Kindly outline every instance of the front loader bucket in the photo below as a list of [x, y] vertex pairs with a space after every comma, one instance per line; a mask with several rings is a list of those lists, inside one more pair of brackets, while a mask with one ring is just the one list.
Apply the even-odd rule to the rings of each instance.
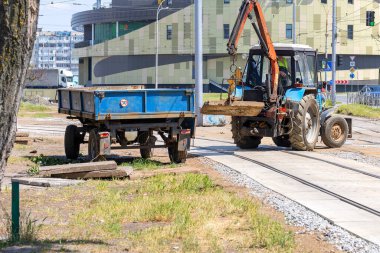
[[201, 110], [201, 114], [212, 115], [217, 115], [240, 116], [258, 116], [264, 107], [264, 103], [260, 102], [246, 101], [234, 101], [230, 103], [227, 101], [207, 101], [203, 106]]

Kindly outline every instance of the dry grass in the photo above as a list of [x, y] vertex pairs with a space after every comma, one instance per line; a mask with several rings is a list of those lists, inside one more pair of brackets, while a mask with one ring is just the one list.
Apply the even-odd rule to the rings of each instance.
[[125, 250], [136, 252], [222, 252], [230, 251], [239, 252], [291, 252], [295, 246], [294, 235], [286, 229], [278, 222], [263, 214], [260, 210], [260, 205], [256, 203], [250, 198], [226, 191], [215, 185], [208, 176], [197, 174], [186, 174], [184, 175], [161, 175], [148, 179], [133, 181], [91, 181], [81, 186], [71, 187], [61, 189], [58, 195], [50, 194], [45, 203], [41, 203], [42, 196], [36, 196], [32, 199], [28, 199], [27, 204], [34, 206], [43, 206], [48, 203], [43, 210], [35, 210], [36, 215], [49, 217], [42, 228], [37, 242], [46, 252], [50, 252], [56, 242], [61, 241], [60, 250], [85, 250], [93, 252], [119, 252]]
[[56, 108], [55, 106], [49, 106], [34, 104], [26, 102], [22, 102], [20, 105], [20, 108], [18, 114], [19, 117], [26, 117], [41, 118], [45, 118], [50, 117], [52, 113], [55, 113], [57, 109]]

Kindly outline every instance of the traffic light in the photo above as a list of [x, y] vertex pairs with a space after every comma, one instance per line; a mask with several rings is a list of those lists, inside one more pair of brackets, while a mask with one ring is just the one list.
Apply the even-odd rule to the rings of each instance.
[[375, 11], [367, 11], [366, 14], [366, 26], [370, 26], [371, 27], [375, 26]]
[[343, 64], [343, 55], [338, 55], [337, 61], [337, 65], [339, 66], [342, 66]]

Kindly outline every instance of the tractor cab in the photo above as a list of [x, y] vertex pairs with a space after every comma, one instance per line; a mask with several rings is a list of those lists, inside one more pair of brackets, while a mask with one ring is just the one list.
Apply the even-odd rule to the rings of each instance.
[[[310, 46], [289, 44], [274, 44], [275, 49], [278, 57], [278, 62], [280, 73], [278, 83], [278, 95], [286, 99], [286, 95], [294, 95], [294, 89], [299, 90], [297, 89], [301, 88], [309, 93], [317, 94], [317, 83], [318, 83], [316, 67], [316, 51], [309, 47]], [[268, 73], [270, 73], [270, 61], [262, 51], [260, 46], [256, 45], [250, 50], [242, 81], [243, 85], [241, 94], [244, 101], [255, 101], [266, 102], [268, 99], [267, 93], [271, 93], [267, 90], [271, 88], [266, 84], [270, 83]], [[239, 98], [239, 92], [236, 92], [236, 98]]]

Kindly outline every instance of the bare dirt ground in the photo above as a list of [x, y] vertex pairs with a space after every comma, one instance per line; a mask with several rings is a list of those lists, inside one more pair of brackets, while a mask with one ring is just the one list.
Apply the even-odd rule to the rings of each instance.
[[[43, 225], [38, 239], [40, 243], [45, 241], [49, 248], [39, 245], [37, 249], [43, 249], [47, 252], [60, 252], [64, 250], [68, 252], [121, 252], [120, 246], [126, 244], [115, 238], [108, 238], [99, 243], [95, 241], [82, 241], [77, 238], [71, 238], [66, 231], [67, 220], [70, 215], [80, 212], [81, 208], [75, 205], [82, 202], [71, 198], [56, 202], [62, 193], [68, 194], [60, 188], [46, 189], [31, 187], [22, 190], [22, 210], [30, 211], [32, 216], [39, 220]], [[8, 187], [10, 178], [17, 174], [26, 174], [33, 164], [30, 158], [42, 155], [65, 162], [63, 143], [63, 135], [66, 124], [77, 123], [71, 120], [67, 120], [63, 115], [59, 115], [53, 111], [46, 112], [49, 117], [34, 117], [30, 114], [18, 119], [18, 124], [21, 132], [27, 126], [31, 133], [31, 142], [28, 146], [16, 145], [9, 160], [6, 170], [6, 177], [5, 186]], [[355, 128], [354, 137], [349, 143], [340, 149], [334, 150], [334, 154], [345, 153], [355, 154], [348, 159], [355, 159], [355, 155], [359, 155], [376, 160], [380, 159], [380, 144], [379, 121], [369, 121], [359, 118], [360, 128]], [[293, 252], [340, 252], [331, 245], [323, 241], [323, 235], [304, 233], [302, 228], [293, 227], [286, 225], [282, 214], [261, 203], [261, 210], [273, 219], [284, 225], [286, 229], [294, 232], [296, 246]], [[190, 157], [187, 163], [176, 168], [178, 172], [197, 169], [201, 173], [209, 175], [214, 182], [225, 190], [243, 196], [250, 196], [246, 189], [233, 185], [225, 178], [201, 161], [201, 158]], [[197, 137], [215, 139], [232, 142], [230, 126], [221, 127], [210, 127], [198, 128]], [[119, 164], [130, 163], [139, 156], [139, 152], [135, 150], [130, 151], [114, 150], [112, 159], [116, 160]], [[165, 149], [157, 149], [152, 160], [157, 161], [161, 166], [160, 170], [152, 172], [159, 173], [163, 169], [172, 167]], [[8, 214], [10, 210], [10, 195], [9, 190], [4, 190], [0, 197], [0, 204]], [[91, 191], [93, 186], [86, 184], [73, 189], [84, 196], [77, 196], [79, 200], [87, 195], [86, 191]], [[317, 151], [331, 155], [331, 151], [326, 148], [323, 144], [319, 142]], [[81, 145], [82, 160], [86, 161], [87, 145]], [[263, 145], [274, 146], [270, 138], [263, 138]], [[144, 173], [151, 175], [152, 171], [142, 172], [142, 178]], [[240, 251], [237, 249], [232, 249], [227, 252]], [[4, 219], [4, 213], [0, 210], [1, 215]], [[260, 203], [256, 198], [251, 200]], [[83, 204], [87, 203], [83, 198]], [[73, 205], [68, 204], [71, 200]], [[61, 235], [64, 241], [60, 240]], [[0, 233], [0, 238], [4, 237]]]

